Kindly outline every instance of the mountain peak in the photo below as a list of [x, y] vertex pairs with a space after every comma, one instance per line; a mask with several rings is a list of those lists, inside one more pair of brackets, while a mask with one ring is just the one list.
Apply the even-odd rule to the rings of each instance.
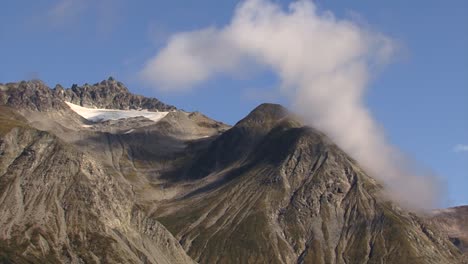
[[258, 106], [253, 110], [244, 118], [237, 123], [236, 126], [250, 125], [255, 124], [259, 125], [261, 124], [274, 123], [286, 117], [291, 116], [291, 114], [286, 108], [279, 104], [263, 103]]
[[109, 78], [100, 82], [96, 83], [92, 85], [86, 83], [80, 87], [79, 85], [75, 84], [72, 85], [71, 89], [75, 91], [81, 89], [93, 91], [99, 91], [100, 93], [115, 94], [124, 93], [122, 94], [130, 93], [128, 89], [122, 82], [118, 81], [116, 81], [113, 77], [109, 77]]
[[263, 103], [258, 106], [253, 110], [245, 117], [234, 126], [238, 128], [246, 129], [251, 132], [251, 136], [254, 134], [263, 135], [269, 132], [273, 128], [279, 125], [282, 127], [300, 127], [304, 126], [304, 125], [300, 118], [299, 118], [283, 106], [279, 104], [267, 103]]

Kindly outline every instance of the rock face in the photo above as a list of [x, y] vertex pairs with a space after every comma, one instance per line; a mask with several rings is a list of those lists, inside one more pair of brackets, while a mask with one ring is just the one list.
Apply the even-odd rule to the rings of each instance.
[[[304, 125], [280, 105], [262, 104], [232, 128], [198, 113], [187, 113], [153, 99], [132, 95], [120, 82], [110, 79], [99, 84], [50, 89], [39, 81], [0, 85], [0, 158], [0, 262], [27, 263], [194, 263], [361, 263], [464, 263], [459, 249], [448, 238], [449, 229], [439, 223], [453, 224], [443, 213], [435, 220], [422, 217], [402, 209], [381, 197], [382, 186], [362, 170], [357, 163], [320, 132]], [[157, 122], [141, 117], [91, 123], [75, 113], [63, 102], [69, 102], [87, 107], [114, 109], [143, 109], [171, 112]]]
[[35, 80], [36, 81], [23, 81], [19, 83], [8, 83], [2, 86], [0, 93], [0, 105], [9, 105], [7, 106], [23, 111], [28, 110], [44, 112], [51, 111], [59, 111], [68, 109], [65, 103], [54, 95], [54, 91], [47, 87], [43, 82]]

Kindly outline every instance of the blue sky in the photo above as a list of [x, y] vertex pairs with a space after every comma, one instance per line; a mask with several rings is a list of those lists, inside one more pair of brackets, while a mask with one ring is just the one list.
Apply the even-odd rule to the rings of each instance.
[[[111, 75], [127, 84], [131, 91], [148, 96], [152, 96], [187, 110], [198, 110], [216, 119], [233, 124], [261, 102], [268, 100], [288, 105], [288, 101], [275, 91], [278, 80], [271, 72], [260, 72], [253, 78], [238, 78], [223, 76], [203, 82], [198, 89], [185, 92], [163, 92], [140, 80], [138, 74], [147, 60], [156, 54], [165, 44], [169, 36], [175, 32], [193, 30], [210, 26], [221, 27], [229, 22], [238, 1], [190, 0], [180, 1], [70, 0], [36, 1], [7, 0], [1, 2], [0, 31], [0, 83], [35, 78], [41, 79], [51, 86], [60, 83], [66, 86], [76, 83], [80, 84], [97, 82]], [[454, 151], [457, 144], [468, 145], [468, 1], [440, 1], [373, 1], [369, 0], [357, 1], [319, 0], [314, 3], [322, 10], [330, 10], [339, 18], [353, 19], [398, 41], [399, 47], [391, 63], [376, 72], [367, 90], [366, 103], [376, 120], [384, 127], [387, 138], [406, 154], [441, 177], [447, 186], [448, 197], [445, 205], [468, 204], [468, 151]], [[275, 1], [286, 6], [289, 1]]]

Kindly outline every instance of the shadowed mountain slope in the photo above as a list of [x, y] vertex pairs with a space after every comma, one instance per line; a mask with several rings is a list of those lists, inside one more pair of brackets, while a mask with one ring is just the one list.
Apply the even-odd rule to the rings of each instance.
[[280, 105], [261, 105], [235, 126], [212, 142], [205, 153], [201, 155], [204, 166], [198, 164], [193, 173], [196, 177], [217, 178], [213, 183], [183, 197], [178, 198], [158, 207], [155, 211], [158, 218], [180, 241], [191, 257], [202, 263], [422, 263], [458, 263], [461, 254], [455, 247], [423, 220], [391, 203], [380, 198], [379, 191], [382, 187], [360, 169], [358, 165], [324, 135], [311, 128], [301, 126], [296, 120], [289, 117]]

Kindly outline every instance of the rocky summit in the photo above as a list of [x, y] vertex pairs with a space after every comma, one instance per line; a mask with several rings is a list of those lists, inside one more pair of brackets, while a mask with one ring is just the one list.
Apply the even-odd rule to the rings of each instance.
[[467, 263], [463, 254], [467, 248], [467, 207], [439, 210], [431, 214], [421, 215], [404, 209], [381, 195], [383, 187], [323, 133], [305, 125], [285, 108], [275, 104], [262, 104], [232, 127], [197, 112], [187, 112], [153, 98], [133, 94], [120, 82], [110, 78], [99, 83], [65, 88], [59, 85], [52, 89], [40, 81], [0, 84], [0, 263], [288, 263], [335, 264]]

